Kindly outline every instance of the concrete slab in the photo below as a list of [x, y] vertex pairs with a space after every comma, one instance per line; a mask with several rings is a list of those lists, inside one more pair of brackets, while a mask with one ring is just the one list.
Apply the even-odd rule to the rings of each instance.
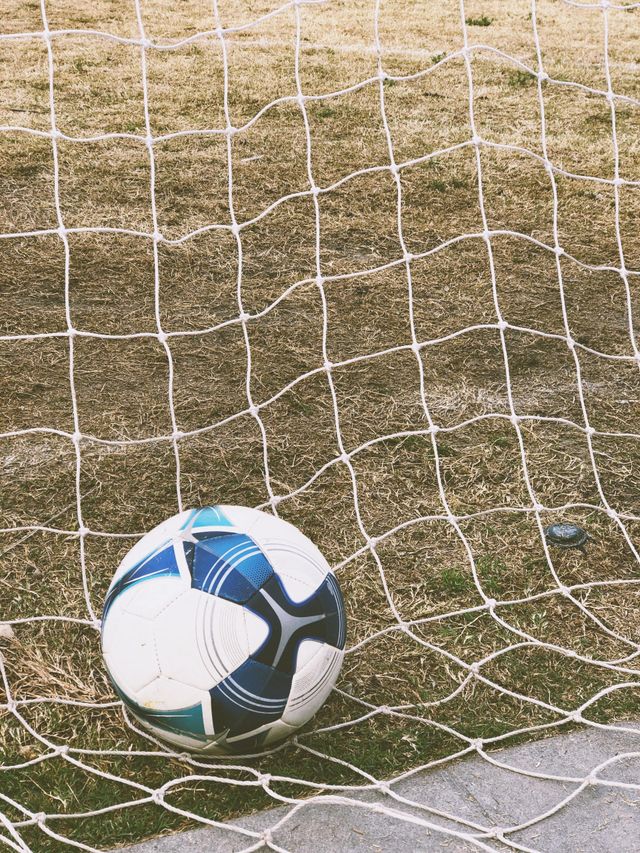
[[[425, 853], [432, 851], [467, 853], [481, 849], [495, 851], [515, 849], [553, 853], [638, 853], [640, 849], [640, 721], [603, 729], [590, 726], [579, 731], [489, 753], [487, 758], [477, 755], [433, 771], [418, 773], [393, 783], [389, 793], [369, 791], [346, 797], [322, 796], [299, 805], [277, 807], [220, 827], [209, 827], [153, 840], [126, 849], [132, 853], [236, 853], [245, 849], [265, 850], [265, 837], [273, 849], [310, 853]], [[561, 779], [546, 779], [524, 774], [540, 774]]]

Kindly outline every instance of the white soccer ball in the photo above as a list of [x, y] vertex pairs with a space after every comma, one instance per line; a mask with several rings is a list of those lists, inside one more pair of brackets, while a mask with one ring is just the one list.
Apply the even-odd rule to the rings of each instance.
[[115, 574], [105, 600], [102, 624], [102, 648], [107, 670], [119, 696], [145, 729], [185, 751], [219, 754], [255, 752], [290, 735], [313, 716], [329, 695], [341, 667], [345, 642], [345, 613], [339, 585], [318, 548], [294, 526], [267, 513], [243, 507], [223, 505], [181, 512], [150, 531], [128, 552]]

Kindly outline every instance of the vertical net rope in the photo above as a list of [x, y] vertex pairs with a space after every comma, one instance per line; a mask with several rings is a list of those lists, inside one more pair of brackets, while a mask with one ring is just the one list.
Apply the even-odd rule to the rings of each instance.
[[[560, 812], [590, 785], [638, 790], [640, 786], [606, 774], [612, 765], [640, 755], [632, 752], [595, 764], [587, 774], [560, 776], [512, 765], [491, 750], [518, 737], [560, 732], [574, 724], [639, 734], [637, 726], [597, 721], [589, 711], [605, 699], [639, 690], [637, 611], [629, 610], [629, 632], [611, 624], [601, 608], [591, 608], [589, 594], [617, 587], [631, 594], [640, 582], [640, 557], [633, 538], [640, 515], [618, 505], [602, 478], [601, 438], [637, 442], [639, 432], [598, 428], [585, 389], [585, 356], [638, 370], [640, 359], [634, 324], [634, 291], [640, 271], [627, 256], [624, 234], [624, 193], [640, 189], [640, 183], [621, 167], [618, 112], [639, 110], [640, 99], [614, 90], [610, 59], [610, 16], [640, 10], [640, 4], [557, 2], [558, 14], [570, 9], [599, 16], [606, 89], [555, 77], [545, 69], [536, 0], [528, 5], [535, 65], [483, 41], [463, 0], [458, 4], [460, 47], [423, 62], [424, 67], [403, 75], [389, 72], [381, 19], [390, 3], [372, 1], [373, 43], [343, 49], [375, 57], [376, 73], [345, 88], [324, 93], [309, 91], [304, 82], [306, 10], [332, 4], [323, 0], [295, 0], [236, 26], [225, 25], [225, 3], [212, 0], [209, 28], [179, 40], [153, 40], [141, 0], [133, 0], [138, 33], [134, 38], [96, 29], [51, 29], [49, 0], [40, 0], [41, 26], [32, 31], [0, 33], [0, 44], [30, 42], [43, 45], [47, 54], [49, 129], [3, 124], [0, 134], [31, 136], [51, 145], [55, 223], [49, 228], [1, 233], [0, 243], [56, 238], [63, 248], [65, 327], [57, 331], [0, 335], [0, 343], [67, 341], [69, 382], [55, 391], [72, 402], [73, 431], [41, 426], [5, 431], [0, 441], [53, 435], [73, 447], [75, 525], [57, 526], [62, 511], [37, 523], [9, 523], [0, 531], [13, 548], [37, 533], [77, 543], [76, 559], [86, 606], [84, 618], [46, 611], [7, 619], [9, 588], [3, 587], [0, 620], [6, 649], [28, 623], [71, 623], [99, 634], [99, 602], [93, 594], [87, 544], [110, 540], [129, 548], [144, 531], [93, 529], [83, 510], [83, 455], [86, 447], [116, 448], [170, 446], [174, 458], [175, 498], [166, 515], [186, 508], [181, 450], [190, 439], [209, 436], [241, 419], [252, 418], [260, 437], [265, 500], [258, 507], [282, 515], [333, 470], [347, 471], [359, 544], [333, 564], [339, 579], [362, 559], [373, 561], [391, 618], [386, 625], [348, 642], [345, 667], [379, 640], [397, 636], [461, 674], [456, 687], [440, 698], [381, 705], [339, 680], [334, 696], [360, 709], [357, 714], [338, 712], [330, 724], [315, 724], [256, 763], [251, 757], [213, 760], [177, 754], [141, 730], [119, 702], [83, 702], [65, 695], [23, 698], [6, 657], [0, 657], [0, 709], [41, 747], [37, 757], [0, 765], [0, 780], [45, 762], [62, 764], [125, 787], [131, 796], [93, 809], [35, 812], [0, 786], [0, 838], [9, 850], [29, 851], [34, 827], [49, 840], [84, 850], [102, 849], [58, 830], [60, 824], [152, 805], [194, 825], [223, 827], [243, 838], [244, 850], [281, 849], [276, 836], [315, 798], [326, 804], [353, 803], [490, 851], [496, 841], [513, 849], [534, 850], [516, 839], [517, 833]], [[161, 346], [167, 369], [166, 407], [172, 431], [141, 438], [105, 438], [82, 429], [75, 350], [82, 339], [122, 342], [146, 339]], [[61, 41], [82, 37], [138, 49], [145, 131], [71, 136], [57, 117], [56, 47]], [[152, 246], [155, 330], [116, 334], [75, 327], [72, 306], [72, 237], [90, 234], [124, 235]], [[414, 773], [471, 755], [513, 774], [566, 783], [568, 789], [546, 811], [516, 825], [500, 826], [475, 821], [405, 797], [393, 785]], [[145, 147], [149, 170], [150, 229], [70, 225], [65, 221], [60, 148], [115, 139]], [[172, 283], [162, 277], [162, 248], [181, 246], [211, 232], [232, 238], [237, 258], [236, 315], [206, 328], [174, 330], [163, 321], [162, 294]], [[426, 524], [446, 526], [464, 557], [476, 603], [407, 619], [380, 551], [391, 539]], [[158, 145], [193, 137], [217, 139], [225, 146], [229, 221], [211, 222], [173, 238], [164, 234], [156, 200]], [[323, 202], [359, 178], [384, 175], [394, 183], [398, 256], [354, 272], [331, 273], [327, 267]], [[149, 91], [149, 57], [214, 40], [221, 50], [224, 126], [154, 134]], [[304, 132], [307, 188], [282, 195], [249, 219], [237, 210], [234, 145], [276, 105], [298, 109]], [[524, 486], [523, 501], [463, 513], [452, 504], [442, 442], [463, 430], [489, 421], [513, 428]], [[247, 357], [243, 407], [213, 423], [193, 429], [183, 429], [176, 401], [178, 382], [173, 349], [177, 343], [237, 328]], [[335, 377], [341, 371], [396, 355], [406, 356], [415, 362], [422, 427], [378, 435], [356, 445], [345, 436], [341, 398]], [[416, 315], [415, 264], [429, 262], [453, 247], [481, 244], [488, 269], [495, 321], [477, 323], [424, 339]], [[480, 413], [452, 425], [442, 425], [429, 397], [430, 355], [435, 348], [482, 331], [496, 333], [503, 366], [507, 410]], [[313, 207], [315, 242], [313, 275], [300, 278], [258, 311], [247, 309], [244, 259], [246, 233], [287, 202], [306, 198]], [[462, 62], [468, 85], [465, 108], [470, 134], [461, 141], [404, 160], [398, 155], [387, 101], [398, 84], [427, 80], [451, 63]], [[421, 252], [407, 238], [405, 172], [462, 152], [471, 155], [481, 228], [456, 234]], [[407, 337], [393, 346], [338, 360], [331, 356], [330, 287], [351, 288], [357, 279], [394, 270], [404, 276]], [[410, 515], [385, 530], [373, 529], [363, 508], [359, 462], [370, 450], [422, 438], [428, 445], [439, 505], [434, 512]], [[301, 484], [287, 492], [274, 475], [267, 417], [285, 395], [306, 381], [321, 378], [327, 383], [336, 451]], [[351, 172], [328, 184], [320, 184], [310, 110], [364, 90], [376, 92], [388, 161]], [[318, 363], [264, 398], [255, 382], [252, 328], [299, 290], [316, 292], [322, 329]], [[229, 42], [235, 37], [270, 48], [251, 32], [285, 15], [292, 16], [294, 33], [294, 93], [269, 102], [242, 126], [234, 126], [230, 100]], [[541, 591], [504, 598], [485, 583], [469, 533], [470, 523], [489, 522], [504, 511], [533, 521], [551, 586]], [[559, 165], [550, 152], [546, 93], [554, 88], [597, 100], [606, 110], [611, 130], [612, 177], [579, 174]], [[552, 198], [552, 240], [522, 231], [493, 227], [486, 192], [487, 152], [523, 156], [546, 174]], [[505, 63], [512, 73], [531, 79], [540, 116], [539, 151], [485, 138], [475, 115], [479, 96], [475, 61], [480, 56]], [[561, 310], [561, 332], [515, 324], [504, 306], [495, 245], [506, 237], [519, 241], [552, 258]], [[525, 412], [512, 385], [512, 333], [529, 335], [567, 349], [575, 372], [578, 419]], [[574, 512], [605, 518], [625, 547], [634, 568], [627, 576], [568, 583], [543, 532], [551, 517], [567, 518]], [[536, 488], [525, 431], [533, 424], [565, 426], [583, 439], [598, 501], [548, 504]], [[379, 776], [331, 750], [335, 737], [379, 719], [434, 729], [457, 745], [436, 758], [419, 752], [401, 771]], [[573, 329], [566, 293], [567, 265], [596, 275], [616, 275], [625, 297], [627, 349], [610, 352], [585, 344]], [[566, 708], [485, 674], [511, 652], [530, 649], [561, 656], [564, 661], [597, 667], [600, 681], [584, 702]], [[618, 255], [616, 263], [590, 263], [563, 248], [561, 182], [575, 178], [611, 192], [613, 226]], [[264, 833], [231, 825], [171, 802], [174, 789], [201, 782], [262, 792], [275, 804], [289, 806]], [[85, 748], [61, 742], [30, 713], [42, 704], [120, 714], [131, 734], [148, 742], [146, 750]], [[544, 637], [510, 617], [514, 606], [561, 601], [625, 652], [602, 660]], [[468, 735], [447, 720], [447, 706], [475, 686], [550, 716], [545, 723], [515, 725], [487, 738]], [[465, 657], [433, 642], [424, 631], [453, 619], [487, 617], [509, 640], [479, 657], [470, 646]], [[281, 762], [294, 750], [315, 761], [337, 765], [355, 781], [341, 783], [270, 770], [270, 758]], [[179, 759], [183, 773], [156, 787], [120, 770], [133, 756], [155, 762]], [[385, 793], [384, 802], [346, 799], [356, 790]], [[421, 44], [408, 44], [405, 51], [421, 61]]]

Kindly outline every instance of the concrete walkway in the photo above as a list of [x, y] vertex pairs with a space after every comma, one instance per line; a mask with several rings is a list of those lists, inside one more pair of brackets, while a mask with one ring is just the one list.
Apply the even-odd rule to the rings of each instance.
[[[392, 785], [393, 793], [413, 802], [413, 807], [381, 792], [369, 792], [328, 804], [317, 799], [295, 809], [291, 806], [277, 807], [230, 824], [259, 832], [268, 830], [289, 813], [291, 817], [270, 835], [273, 845], [297, 853], [404, 853], [439, 851], [450, 853], [470, 853], [479, 849], [500, 851], [514, 848], [549, 853], [638, 853], [640, 849], [640, 722], [630, 722], [616, 731], [587, 728], [571, 733], [491, 753], [491, 759], [528, 772], [583, 779], [603, 762], [614, 760], [596, 773], [599, 779], [633, 786], [587, 784], [561, 810], [526, 828], [504, 835], [513, 845], [485, 836], [479, 845], [459, 835], [472, 832], [477, 839], [483, 835], [476, 828], [514, 827], [545, 814], [581, 786], [579, 782], [537, 779], [494, 766], [477, 755], [437, 770], [416, 775]], [[205, 828], [167, 837], [126, 848], [133, 853], [233, 853], [257, 843], [255, 838], [225, 829]], [[456, 822], [425, 810], [424, 805], [456, 817]], [[392, 810], [393, 814], [377, 812], [376, 803]]]

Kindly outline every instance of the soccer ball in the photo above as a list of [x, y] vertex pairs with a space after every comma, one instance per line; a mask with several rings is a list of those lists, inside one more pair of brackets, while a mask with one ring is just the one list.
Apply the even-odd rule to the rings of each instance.
[[243, 507], [223, 505], [181, 512], [150, 531], [129, 551], [116, 572], [105, 599], [102, 624], [102, 649], [107, 669], [116, 691], [144, 728], [182, 750], [215, 754], [255, 752], [292, 734], [315, 714], [329, 694], [341, 667], [346, 636], [344, 607], [338, 583], [318, 548], [294, 526], [267, 513]]

